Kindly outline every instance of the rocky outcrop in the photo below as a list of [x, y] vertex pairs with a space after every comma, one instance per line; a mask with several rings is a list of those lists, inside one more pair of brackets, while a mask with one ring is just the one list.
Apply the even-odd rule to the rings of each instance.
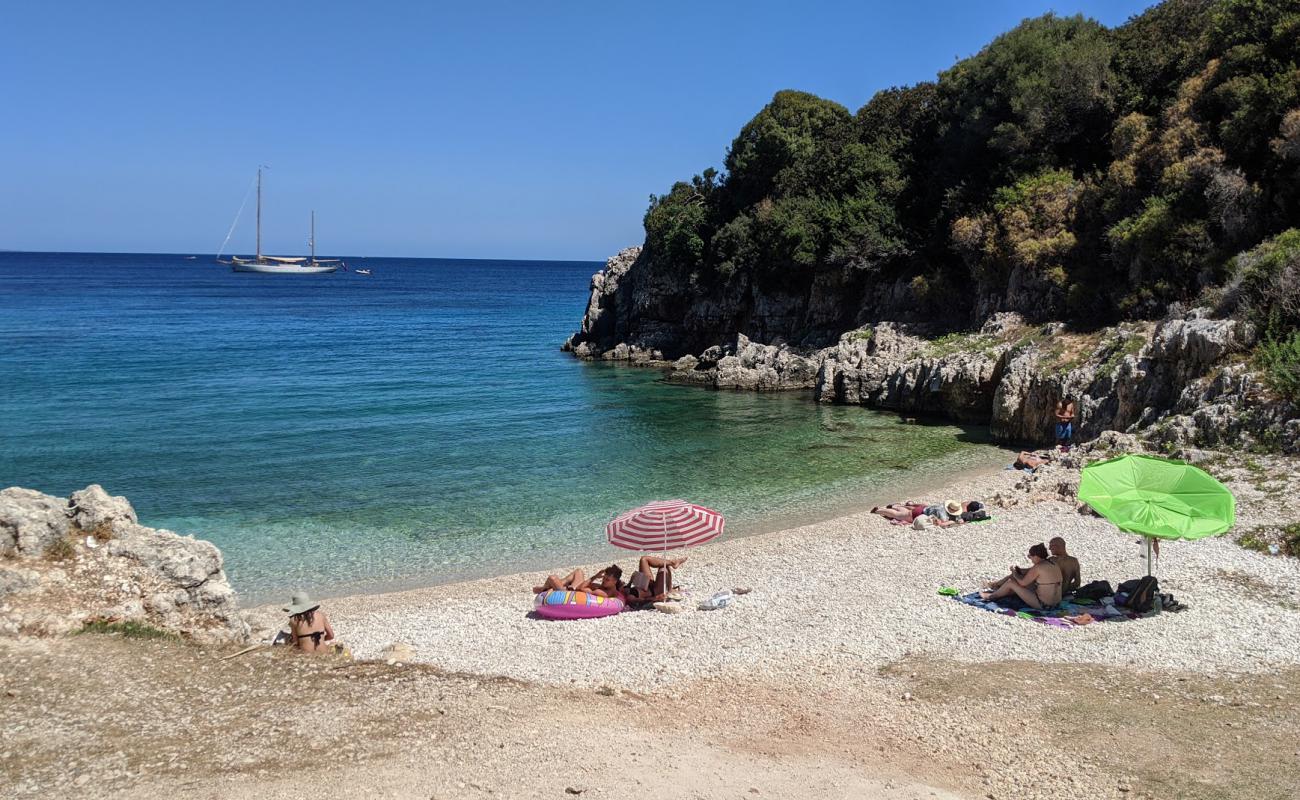
[[0, 634], [56, 635], [78, 630], [89, 622], [137, 622], [203, 642], [244, 641], [248, 629], [238, 612], [234, 593], [223, 571], [221, 553], [209, 542], [141, 525], [127, 499], [111, 496], [96, 484], [62, 499], [14, 486], [0, 492]]
[[776, 286], [759, 286], [749, 275], [738, 275], [705, 285], [700, 277], [654, 261], [642, 247], [632, 247], [619, 252], [591, 279], [589, 300], [580, 328], [562, 347], [582, 359], [647, 363], [695, 355], [742, 335], [756, 342], [787, 343], [797, 351], [811, 350], [834, 342], [841, 331], [853, 326], [859, 311], [844, 302], [844, 297], [893, 297], [897, 288], [873, 292], [836, 274], [818, 275], [807, 289], [796, 291]]
[[1050, 443], [1056, 402], [1067, 395], [1076, 403], [1076, 440], [1087, 441], [1106, 431], [1143, 431], [1178, 446], [1265, 445], [1289, 452], [1300, 450], [1300, 427], [1294, 407], [1271, 398], [1241, 357], [1255, 341], [1251, 326], [1233, 319], [1210, 319], [1202, 309], [1149, 326], [1134, 325], [1089, 335], [1069, 334], [1057, 323], [1029, 329], [1001, 318], [978, 334], [945, 343], [951, 352], [935, 354], [935, 344], [903, 334], [888, 324], [877, 326], [867, 342], [860, 334], [825, 353], [815, 393], [821, 401], [856, 403], [905, 412], [934, 413], [961, 420], [987, 421], [995, 438], [1007, 442]]
[[986, 421], [996, 386], [1005, 345], [984, 343], [977, 349], [961, 349], [948, 353], [938, 352], [924, 340], [908, 333], [905, 327], [889, 323], [882, 323], [869, 330], [851, 332], [842, 337], [838, 345], [823, 351], [815, 391], [816, 399], [823, 402], [859, 404], [909, 413], [941, 415], [967, 421]]
[[[1256, 339], [1250, 324], [1214, 317], [1205, 309], [1176, 312], [1158, 323], [1130, 323], [1097, 332], [1071, 332], [1059, 323], [1030, 326], [1019, 313], [994, 312], [978, 333], [937, 337], [923, 324], [886, 320], [835, 334], [838, 341], [823, 346], [832, 333], [850, 327], [834, 306], [863, 288], [817, 284], [809, 294], [795, 298], [738, 281], [704, 288], [662, 266], [652, 270], [641, 248], [628, 248], [614, 257], [593, 277], [587, 309], [580, 328], [563, 346], [578, 357], [662, 367], [668, 381], [714, 388], [764, 391], [811, 390], [818, 401], [849, 404], [988, 424], [995, 439], [1032, 444], [1051, 442], [1056, 401], [1068, 395], [1076, 404], [1076, 439], [1084, 442], [1107, 430], [1141, 431], [1170, 446], [1265, 446], [1287, 452], [1300, 452], [1300, 422], [1295, 408], [1272, 397], [1243, 358]], [[879, 296], [898, 299], [902, 288], [875, 287]], [[871, 309], [855, 300], [853, 307]]]
[[667, 379], [674, 382], [707, 386], [716, 389], [736, 389], [760, 391], [770, 391], [813, 388], [819, 368], [814, 354], [801, 353], [784, 344], [776, 345], [763, 345], [755, 343], [742, 334], [738, 334], [733, 342], [708, 348], [698, 356], [685, 356], [673, 363]]

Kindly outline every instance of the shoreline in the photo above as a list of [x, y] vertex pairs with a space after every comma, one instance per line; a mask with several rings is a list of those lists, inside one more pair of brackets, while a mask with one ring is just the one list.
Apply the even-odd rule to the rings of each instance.
[[[981, 449], [970, 453], [975, 464], [936, 475], [909, 472], [877, 485], [869, 497], [849, 500], [847, 492], [809, 499], [795, 509], [777, 512], [756, 520], [751, 520], [736, 534], [730, 526], [723, 541], [737, 541], [772, 535], [867, 512], [875, 505], [892, 502], [895, 496], [938, 492], [955, 482], [963, 482], [1002, 471], [1018, 451], [996, 443], [981, 443]], [[561, 568], [551, 556], [539, 556], [534, 560], [517, 559], [504, 562], [498, 566], [454, 572], [439, 577], [419, 576], [370, 582], [358, 581], [331, 588], [327, 585], [311, 592], [314, 597], [329, 600], [400, 593], [499, 579]], [[241, 599], [248, 598], [247, 610], [256, 611], [281, 605], [281, 601], [295, 590], [288, 585], [280, 592], [262, 591], [243, 593], [236, 587]], [[627, 559], [633, 555], [598, 542], [574, 555], [588, 566], [597, 562], [587, 560], [601, 550], [612, 559]], [[593, 531], [593, 539], [603, 539], [603, 530]]]
[[[1039, 495], [1021, 490], [1025, 475], [999, 469], [950, 483], [928, 498], [993, 499], [993, 522], [920, 532], [863, 512], [758, 535], [720, 541], [693, 550], [678, 579], [686, 594], [682, 614], [636, 611], [598, 620], [551, 622], [531, 618], [531, 588], [543, 574], [522, 573], [402, 591], [337, 597], [324, 602], [340, 638], [360, 658], [384, 658], [385, 647], [398, 642], [410, 646], [414, 659], [446, 671], [560, 686], [610, 687], [633, 692], [675, 691], [700, 681], [760, 679], [793, 686], [877, 670], [908, 656], [954, 659], [960, 662], [1023, 661], [1217, 673], [1257, 673], [1300, 665], [1300, 563], [1247, 550], [1225, 537], [1167, 545], [1157, 574], [1162, 588], [1189, 606], [1187, 611], [1132, 621], [1101, 623], [1066, 631], [969, 607], [935, 594], [941, 584], [971, 590], [1022, 559], [1025, 546], [1062, 534], [1084, 566], [1084, 580], [1105, 579], [1114, 584], [1144, 573], [1137, 546], [1103, 519], [1079, 514], [1071, 505], [1050, 498], [1054, 483], [1077, 479], [1077, 471], [1056, 467], [1039, 476]], [[1239, 530], [1269, 517], [1276, 495], [1234, 485], [1240, 500]], [[694, 606], [717, 588], [752, 587], [724, 610], [701, 612]], [[266, 606], [251, 611], [264, 632], [282, 620], [278, 608]], [[636, 556], [630, 553], [617, 559], [625, 568]], [[641, 649], [629, 663], [628, 646]]]

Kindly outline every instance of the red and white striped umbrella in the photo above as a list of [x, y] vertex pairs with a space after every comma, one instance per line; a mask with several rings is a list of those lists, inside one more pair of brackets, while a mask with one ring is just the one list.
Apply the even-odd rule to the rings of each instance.
[[606, 526], [608, 543], [622, 548], [637, 551], [664, 551], [702, 544], [720, 535], [725, 527], [725, 518], [714, 510], [682, 500], [654, 501], [653, 502], [622, 514]]

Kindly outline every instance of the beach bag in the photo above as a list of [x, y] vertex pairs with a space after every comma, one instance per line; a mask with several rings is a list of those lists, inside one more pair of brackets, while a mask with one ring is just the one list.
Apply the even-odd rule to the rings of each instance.
[[982, 508], [972, 511], [966, 511], [961, 514], [961, 519], [965, 522], [974, 522], [987, 520], [991, 518], [988, 512]]
[[913, 528], [918, 531], [930, 529], [933, 525], [931, 518], [927, 515], [922, 514], [914, 519], [912, 525]]
[[1147, 613], [1153, 609], [1155, 596], [1159, 592], [1158, 582], [1154, 576], [1147, 576], [1138, 580], [1136, 586], [1128, 597], [1127, 606], [1132, 610], [1139, 613]]
[[1115, 593], [1112, 589], [1108, 581], [1101, 580], [1099, 581], [1094, 581], [1082, 586], [1074, 592], [1074, 597], [1082, 599], [1100, 600], [1106, 597], [1112, 597]]

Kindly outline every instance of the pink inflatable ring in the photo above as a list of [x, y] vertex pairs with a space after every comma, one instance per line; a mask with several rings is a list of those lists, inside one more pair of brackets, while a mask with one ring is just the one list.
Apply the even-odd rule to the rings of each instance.
[[535, 609], [537, 614], [544, 618], [558, 620], [581, 619], [609, 616], [621, 612], [625, 606], [623, 601], [617, 598], [608, 598], [582, 591], [550, 590], [538, 594], [535, 599]]

